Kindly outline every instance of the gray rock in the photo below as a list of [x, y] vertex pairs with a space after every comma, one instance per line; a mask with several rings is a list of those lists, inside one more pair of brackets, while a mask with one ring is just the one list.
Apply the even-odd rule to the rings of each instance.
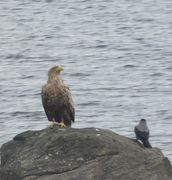
[[52, 129], [48, 128], [40, 131], [28, 131], [15, 136], [13, 140], [5, 144], [1, 148], [1, 165], [0, 169], [1, 177], [0, 175], [1, 180], [81, 180], [129, 180], [127, 179], [136, 180], [172, 180], [172, 167], [168, 159], [164, 157], [160, 150], [156, 148], [149, 149], [144, 147], [137, 142], [125, 137], [119, 135], [109, 130], [98, 129], [94, 128], [77, 129], [71, 128], [59, 129], [57, 126]]

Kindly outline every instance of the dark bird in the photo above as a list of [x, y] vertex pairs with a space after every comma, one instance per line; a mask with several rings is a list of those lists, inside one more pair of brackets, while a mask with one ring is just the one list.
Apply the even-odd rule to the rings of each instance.
[[135, 127], [135, 132], [137, 139], [141, 140], [144, 146], [148, 148], [152, 148], [152, 146], [150, 144], [148, 138], [149, 140], [149, 129], [148, 127], [145, 119], [141, 119], [138, 125], [136, 126]]
[[64, 83], [61, 76], [60, 72], [64, 70], [64, 68], [60, 66], [53, 66], [48, 72], [48, 78], [47, 82], [42, 88], [41, 96], [42, 98], [42, 103], [48, 120], [52, 122], [50, 126], [52, 128], [57, 122], [60, 127], [64, 127], [71, 126], [71, 123], [74, 122], [75, 118], [75, 112], [74, 105], [71, 94], [69, 89]]

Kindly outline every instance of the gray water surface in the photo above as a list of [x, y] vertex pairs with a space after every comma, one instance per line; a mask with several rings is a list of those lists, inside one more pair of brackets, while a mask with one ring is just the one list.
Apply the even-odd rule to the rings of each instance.
[[70, 88], [75, 103], [76, 115], [76, 121], [73, 125], [74, 128], [78, 128], [93, 127], [109, 129], [122, 135], [133, 138], [135, 137], [133, 130], [135, 126], [141, 118], [146, 118], [150, 131], [150, 141], [153, 147], [158, 147], [172, 161], [172, 44], [172, 0], [166, 0], [163, 1], [143, 0], [139, 2], [135, 0], [120, 0], [112, 1], [94, 0], [96, 1], [84, 0], [80, 1], [72, 0], [67, 1], [61, 0], [7, 0], [0, 3], [0, 145], [10, 140], [18, 133], [28, 130], [37, 130], [45, 128], [49, 124], [43, 110], [40, 96], [41, 86], [47, 81], [47, 71], [54, 65], [63, 65], [65, 70], [62, 74], [64, 81]]

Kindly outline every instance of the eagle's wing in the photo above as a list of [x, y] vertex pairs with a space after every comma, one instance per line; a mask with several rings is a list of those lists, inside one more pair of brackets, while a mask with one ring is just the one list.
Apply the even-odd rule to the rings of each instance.
[[[48, 84], [45, 84], [42, 88], [41, 95], [42, 99], [42, 103], [46, 114], [49, 121], [52, 121], [56, 119], [57, 119], [58, 121], [59, 117], [53, 115], [61, 114], [65, 118], [64, 121], [65, 121], [67, 117], [68, 122], [69, 121], [73, 121], [74, 123], [75, 113], [74, 104], [72, 98], [69, 88], [65, 85], [62, 86], [57, 89], [52, 88], [52, 86]], [[62, 113], [63, 109], [65, 109], [66, 115]], [[54, 94], [56, 94], [55, 96], [51, 96], [55, 93], [53, 92], [57, 92]], [[57, 113], [54, 113], [55, 112]]]
[[74, 122], [75, 120], [75, 113], [74, 104], [71, 93], [70, 94], [70, 90], [66, 85], [65, 87], [66, 99], [65, 103], [65, 107], [70, 118], [70, 120]]
[[51, 112], [49, 111], [48, 104], [49, 94], [47, 90], [48, 86], [45, 84], [42, 88], [41, 94], [42, 102], [46, 115], [49, 121], [53, 121], [53, 117], [51, 116]]

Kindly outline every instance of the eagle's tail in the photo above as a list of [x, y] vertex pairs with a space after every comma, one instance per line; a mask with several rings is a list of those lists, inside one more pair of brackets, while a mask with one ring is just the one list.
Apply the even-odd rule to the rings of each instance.
[[143, 139], [142, 141], [144, 146], [147, 148], [152, 148], [152, 147], [148, 140], [147, 139]]

